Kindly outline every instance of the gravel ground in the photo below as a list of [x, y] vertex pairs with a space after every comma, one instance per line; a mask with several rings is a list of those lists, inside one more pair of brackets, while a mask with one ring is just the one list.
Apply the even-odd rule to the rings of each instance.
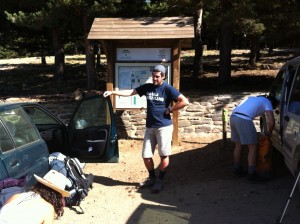
[[[228, 140], [226, 144], [220, 139], [203, 139], [183, 140], [181, 146], [174, 148], [169, 169], [165, 179], [164, 190], [158, 194], [152, 194], [150, 189], [141, 189], [137, 187], [138, 183], [148, 176], [142, 161], [140, 150], [142, 142], [138, 140], [120, 140], [120, 162], [114, 164], [88, 163], [85, 168], [85, 173], [92, 173], [96, 176], [93, 187], [88, 196], [81, 204], [84, 214], [79, 214], [80, 210], [77, 206], [72, 209], [66, 208], [64, 216], [54, 222], [58, 224], [89, 223], [121, 224], [170, 223], [197, 224], [201, 223], [210, 224], [255, 224], [274, 224], [281, 214], [290, 194], [295, 181], [286, 168], [279, 154], [274, 153], [274, 170], [276, 174], [274, 179], [266, 183], [250, 184], [243, 178], [238, 178], [232, 175], [232, 156], [233, 144]], [[283, 223], [298, 224], [300, 219], [300, 200], [299, 189], [297, 188], [294, 193], [284, 217]], [[156, 155], [155, 161], [157, 165], [159, 160]]]

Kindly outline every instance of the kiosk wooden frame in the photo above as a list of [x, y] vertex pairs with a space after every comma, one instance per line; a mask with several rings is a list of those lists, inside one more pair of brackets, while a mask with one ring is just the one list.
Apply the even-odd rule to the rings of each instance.
[[[88, 36], [89, 39], [99, 40], [105, 52], [107, 60], [107, 90], [114, 90], [114, 81], [116, 57], [116, 48], [171, 48], [171, 63], [172, 71], [168, 71], [172, 73], [172, 84], [176, 89], [180, 89], [180, 56], [181, 48], [191, 48], [194, 35], [194, 21], [193, 17], [144, 17], [140, 18], [95, 18]], [[179, 145], [178, 129], [179, 127], [178, 120], [178, 111], [173, 112], [173, 123], [174, 127], [173, 136], [173, 145]], [[112, 99], [113, 104], [115, 105], [114, 99]]]

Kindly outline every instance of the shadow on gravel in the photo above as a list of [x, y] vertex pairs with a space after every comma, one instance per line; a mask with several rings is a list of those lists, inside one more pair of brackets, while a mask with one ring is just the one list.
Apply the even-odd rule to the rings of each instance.
[[[226, 223], [239, 224], [241, 223], [246, 224], [275, 223], [280, 214], [287, 200], [295, 180], [290, 174], [285, 166], [281, 156], [274, 152], [274, 164], [275, 178], [268, 182], [256, 184], [250, 184], [243, 178], [235, 177], [232, 173], [232, 156], [233, 144], [228, 140], [225, 148], [222, 140], [217, 140], [202, 148], [197, 148], [190, 150], [178, 152], [171, 156], [170, 165], [165, 181], [164, 189], [158, 194], [152, 194], [150, 189], [139, 189], [138, 191], [146, 201], [138, 207], [126, 223], [129, 224], [137, 223], [141, 224], [148, 223], [186, 223], [222, 224]], [[300, 198], [299, 191], [296, 192], [294, 202], [290, 206], [285, 219], [286, 223], [299, 223], [300, 217]], [[248, 152], [245, 148], [243, 157]], [[145, 203], [149, 200], [149, 204]]]
[[124, 181], [114, 180], [114, 179], [102, 176], [94, 176], [94, 181], [92, 182], [100, 184], [107, 186], [125, 185], [127, 186], [130, 185], [134, 186], [138, 185], [135, 183], [123, 182]]

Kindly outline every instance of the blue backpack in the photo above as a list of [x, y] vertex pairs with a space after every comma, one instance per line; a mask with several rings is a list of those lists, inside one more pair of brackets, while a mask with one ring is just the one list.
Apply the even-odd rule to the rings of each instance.
[[61, 173], [67, 177], [69, 181], [66, 185], [65, 189], [71, 193], [71, 197], [65, 198], [67, 207], [80, 206], [81, 201], [85, 199], [88, 195], [89, 190], [92, 189], [93, 180], [95, 175], [91, 174], [85, 175], [83, 171], [85, 164], [80, 162], [77, 158], [71, 158], [66, 156], [58, 152], [50, 154], [49, 159], [50, 168], [56, 170]]

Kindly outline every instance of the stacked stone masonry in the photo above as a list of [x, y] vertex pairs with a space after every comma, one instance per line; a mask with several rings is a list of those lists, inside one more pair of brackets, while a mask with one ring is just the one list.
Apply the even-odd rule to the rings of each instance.
[[[245, 93], [241, 94], [236, 94], [195, 96], [189, 97], [190, 104], [179, 112], [179, 134], [188, 137], [200, 137], [204, 135], [218, 135], [222, 136], [223, 131], [230, 136], [229, 118], [233, 109], [244, 99], [250, 95], [261, 95], [265, 93]], [[116, 110], [116, 120], [119, 138], [142, 138], [144, 134], [145, 126], [146, 111], [142, 109], [140, 110]], [[66, 123], [68, 123], [73, 111], [76, 106], [76, 102], [65, 102], [58, 106], [52, 103], [50, 104], [44, 103], [42, 104]], [[223, 108], [227, 108], [227, 121], [223, 124], [222, 114]], [[259, 132], [259, 118], [256, 118], [255, 125]], [[224, 126], [227, 130], [223, 130]]]

